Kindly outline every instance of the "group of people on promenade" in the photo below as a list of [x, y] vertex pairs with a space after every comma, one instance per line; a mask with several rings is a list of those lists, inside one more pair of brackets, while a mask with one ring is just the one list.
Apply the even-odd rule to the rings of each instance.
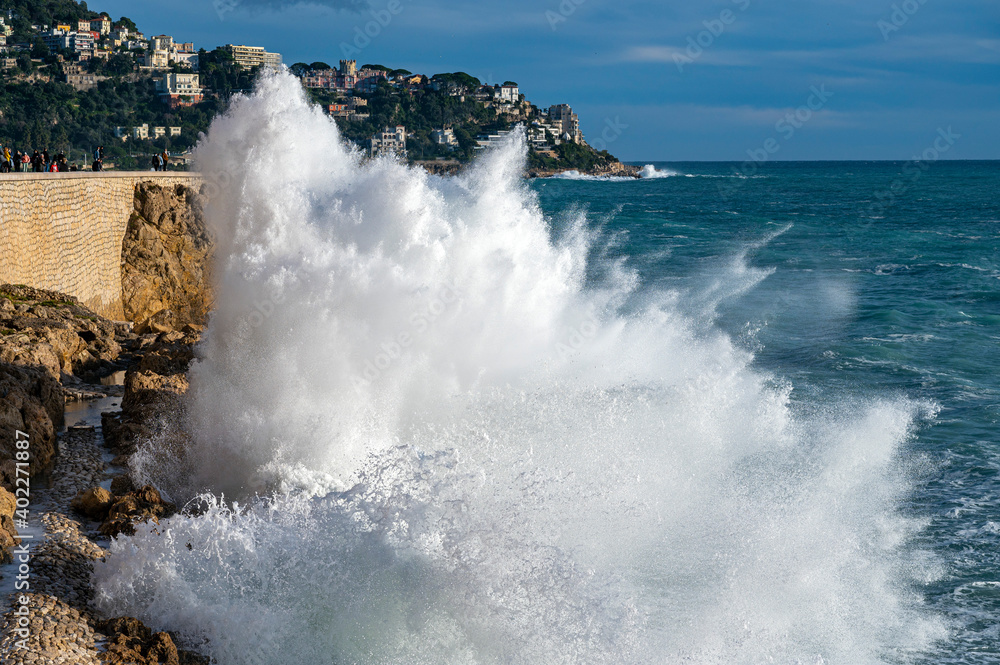
[[165, 149], [161, 154], [154, 154], [151, 161], [152, 167], [154, 171], [166, 171], [169, 160], [169, 155]]
[[[68, 163], [66, 156], [61, 152], [53, 156], [46, 150], [39, 151], [35, 149], [32, 155], [16, 149], [12, 152], [10, 146], [0, 146], [0, 173], [19, 172], [33, 172], [37, 173], [77, 171], [81, 170], [77, 165]], [[151, 164], [154, 171], [166, 171], [169, 160], [169, 154], [165, 151], [152, 156]], [[94, 150], [92, 167], [92, 171], [104, 171], [104, 146], [99, 146]]]
[[61, 152], [53, 156], [46, 150], [40, 151], [36, 150], [30, 155], [25, 151], [16, 150], [12, 153], [9, 146], [2, 146], [0, 150], [0, 172], [6, 173], [11, 172], [57, 172], [77, 170], [75, 166], [68, 163], [65, 154]]

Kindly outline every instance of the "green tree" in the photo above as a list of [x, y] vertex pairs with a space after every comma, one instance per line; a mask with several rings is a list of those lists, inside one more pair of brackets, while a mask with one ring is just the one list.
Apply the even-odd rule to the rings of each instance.
[[130, 33], [139, 32], [139, 31], [135, 23], [127, 17], [123, 16], [118, 19], [115, 23], [115, 25], [119, 25], [126, 28]]
[[464, 86], [470, 90], [478, 88], [481, 84], [480, 80], [464, 72], [457, 72], [453, 73], [446, 73], [436, 74], [431, 78], [445, 82], [449, 82]]
[[136, 61], [130, 54], [122, 53], [112, 53], [107, 59], [99, 58], [95, 58], [91, 60], [91, 72], [100, 75], [115, 77], [122, 77], [134, 72], [136, 65]]

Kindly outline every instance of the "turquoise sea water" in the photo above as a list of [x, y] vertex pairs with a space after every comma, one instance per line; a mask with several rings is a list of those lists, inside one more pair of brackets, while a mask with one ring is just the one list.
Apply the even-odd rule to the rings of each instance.
[[543, 209], [557, 221], [566, 210], [586, 208], [593, 223], [618, 240], [611, 252], [620, 254], [646, 285], [678, 290], [695, 313], [716, 312], [715, 323], [755, 353], [757, 366], [791, 383], [793, 406], [802, 411], [821, 410], [826, 403], [901, 396], [928, 403], [936, 415], [923, 421], [904, 451], [915, 484], [905, 510], [927, 522], [914, 546], [937, 558], [944, 574], [919, 589], [930, 609], [950, 621], [950, 638], [918, 661], [930, 663], [1000, 663], [1000, 427], [1000, 162], [940, 162], [923, 169], [900, 162], [825, 162], [764, 164], [753, 177], [736, 177], [741, 165], [720, 163], [656, 163], [664, 177], [636, 181], [551, 179], [533, 182]]

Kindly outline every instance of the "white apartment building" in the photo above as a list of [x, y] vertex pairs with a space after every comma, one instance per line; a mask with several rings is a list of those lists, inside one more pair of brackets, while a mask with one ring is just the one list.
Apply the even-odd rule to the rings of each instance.
[[579, 126], [579, 119], [577, 114], [573, 113], [571, 107], [565, 104], [551, 106], [549, 110], [549, 119], [552, 124], [560, 126], [562, 137], [579, 144], [583, 142], [583, 136]]
[[510, 134], [512, 130], [504, 130], [494, 133], [477, 136], [477, 145], [474, 149], [478, 151], [486, 149], [500, 144], [506, 136]]
[[277, 68], [282, 64], [281, 54], [268, 52], [262, 47], [256, 47], [241, 45], [234, 45], [230, 44], [224, 46], [223, 49], [229, 52], [237, 63], [245, 69], [251, 69], [255, 67], [262, 66]]
[[376, 134], [370, 141], [370, 155], [373, 157], [383, 154], [395, 154], [402, 158], [406, 158], [406, 133], [405, 126], [397, 126], [395, 127], [387, 127], [381, 132]]

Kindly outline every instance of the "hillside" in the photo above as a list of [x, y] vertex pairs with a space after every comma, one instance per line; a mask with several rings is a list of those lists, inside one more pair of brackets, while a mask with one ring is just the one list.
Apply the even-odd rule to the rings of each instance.
[[[56, 39], [51, 28], [99, 18], [100, 14], [73, 0], [0, 0], [9, 33], [5, 65], [0, 71], [0, 143], [14, 150], [64, 152], [70, 161], [86, 169], [96, 146], [105, 146], [105, 161], [117, 168], [147, 168], [150, 154], [166, 150], [175, 156], [189, 150], [236, 91], [250, 89], [258, 68], [241, 66], [227, 49], [199, 50], [193, 60], [202, 96], [192, 105], [169, 106], [156, 91], [156, 80], [168, 73], [193, 72], [187, 65], [164, 58], [162, 66], [146, 66], [155, 46], [127, 16], [112, 21], [112, 32], [126, 32], [126, 41], [108, 33], [80, 32], [93, 37], [93, 47], [77, 48]], [[611, 154], [591, 149], [579, 131], [576, 117], [565, 104], [565, 120], [552, 120], [549, 110], [533, 106], [512, 82], [491, 87], [463, 72], [421, 75], [376, 64], [357, 65], [343, 61], [336, 70], [324, 62], [296, 63], [289, 69], [301, 78], [311, 99], [334, 116], [344, 136], [367, 151], [376, 135], [388, 128], [405, 127], [405, 139], [395, 152], [411, 161], [445, 160], [464, 164], [518, 123], [529, 127], [530, 143], [529, 168], [536, 170], [575, 169], [605, 171], [619, 164]], [[148, 126], [150, 137], [128, 136], [133, 127]], [[80, 76], [94, 77], [89, 89], [79, 83]], [[174, 128], [160, 136], [153, 136], [152, 128]]]

